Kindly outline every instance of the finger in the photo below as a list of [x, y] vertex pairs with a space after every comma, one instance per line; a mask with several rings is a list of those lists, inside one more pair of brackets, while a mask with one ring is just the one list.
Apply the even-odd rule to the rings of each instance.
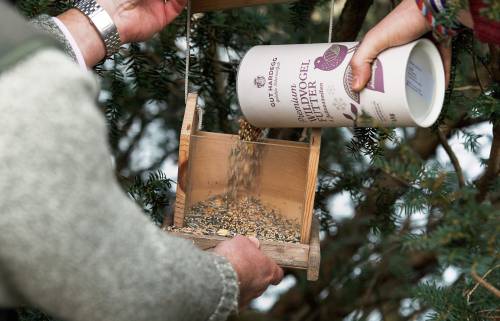
[[252, 301], [248, 300], [243, 301], [245, 302], [240, 302], [239, 307], [240, 308], [238, 308], [240, 312], [242, 312], [247, 309], [249, 304]]
[[164, 11], [165, 9], [166, 24], [168, 24], [174, 20], [183, 10], [187, 4], [187, 0], [170, 0], [165, 3], [165, 6]]
[[238, 308], [240, 312], [241, 312], [247, 309], [248, 308], [250, 303], [252, 299], [250, 298], [248, 299], [247, 299], [243, 301], [239, 302], [239, 306]]
[[352, 76], [353, 76], [351, 85], [353, 90], [358, 92], [362, 90], [366, 85], [370, 79], [371, 75], [371, 64], [376, 54], [362, 42], [359, 49], [354, 55], [350, 62], [350, 64], [352, 71]]
[[273, 279], [271, 280], [271, 284], [276, 285], [278, 285], [282, 280], [284, 276], [284, 272], [282, 268], [277, 265], [276, 264], [274, 271]]
[[448, 88], [450, 80], [451, 74], [450, 76], [451, 70], [452, 52], [451, 45], [443, 43], [437, 45], [442, 59], [445, 73], [445, 84], [446, 88]]
[[371, 67], [372, 63], [381, 52], [393, 45], [393, 39], [390, 34], [383, 31], [383, 21], [367, 33], [352, 58], [350, 64], [351, 65], [353, 78], [352, 85], [353, 90], [360, 91], [366, 86], [371, 77]]
[[240, 297], [239, 308], [240, 311], [245, 310], [250, 305], [251, 301], [261, 296], [267, 289], [269, 285], [268, 283], [264, 284], [260, 284], [259, 286], [255, 285], [255, 286], [250, 292], [246, 292], [245, 296], [244, 297]]
[[260, 249], [260, 242], [257, 238], [253, 237], [248, 237], [249, 240], [259, 249]]

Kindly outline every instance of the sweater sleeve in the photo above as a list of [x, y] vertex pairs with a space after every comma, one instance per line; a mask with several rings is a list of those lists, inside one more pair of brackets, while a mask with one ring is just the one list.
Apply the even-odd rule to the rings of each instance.
[[61, 29], [59, 24], [49, 15], [44, 14], [36, 17], [30, 20], [31, 23], [35, 28], [48, 34], [55, 38], [58, 42], [62, 44], [65, 53], [75, 62], [79, 63], [78, 54], [82, 55], [81, 54], [78, 47], [75, 48], [76, 43], [73, 45], [71, 39], [66, 36], [65, 32]]
[[0, 128], [0, 230], [0, 307], [15, 303], [35, 306], [60, 319], [74, 321], [203, 320], [215, 321], [224, 320], [237, 305], [238, 285], [235, 272], [225, 259], [196, 249], [190, 242], [169, 236], [151, 223], [122, 191], [115, 179], [107, 146], [105, 122], [95, 103], [98, 87], [96, 79], [89, 73], [80, 71], [77, 66], [61, 53], [54, 50], [43, 50], [0, 76]]
[[31, 20], [31, 24], [36, 28], [50, 35], [62, 44], [63, 48], [67, 55], [71, 57], [75, 62], [77, 62], [82, 70], [85, 71], [88, 69], [86, 64], [82, 53], [79, 46], [71, 33], [67, 28], [62, 21], [61, 21], [56, 17], [52, 17], [44, 14], [36, 17]]

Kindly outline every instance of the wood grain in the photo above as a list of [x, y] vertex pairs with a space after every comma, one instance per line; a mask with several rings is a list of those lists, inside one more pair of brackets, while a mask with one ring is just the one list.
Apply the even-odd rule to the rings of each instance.
[[[261, 163], [258, 175], [255, 176], [254, 189], [245, 191], [250, 195], [255, 196], [266, 206], [278, 210], [281, 215], [301, 226], [304, 209], [304, 196], [306, 192], [307, 173], [310, 149], [308, 144], [291, 142], [285, 143], [278, 140], [265, 140], [264, 143], [249, 143], [261, 151]], [[227, 187], [229, 164], [229, 156], [239, 139], [239, 136], [198, 131], [196, 135], [192, 136], [190, 141], [191, 149], [189, 157], [190, 162], [186, 192], [191, 198], [185, 202], [187, 208], [214, 195], [222, 194], [227, 191]]]
[[314, 202], [315, 198], [317, 174], [319, 162], [321, 139], [321, 128], [313, 128], [311, 130], [309, 159], [307, 171], [307, 179], [305, 195], [304, 214], [302, 218], [301, 231], [301, 243], [305, 244], [309, 244], [310, 235], [313, 216]]
[[307, 281], [317, 281], [319, 277], [320, 265], [321, 260], [320, 243], [320, 236], [319, 234], [320, 230], [319, 226], [319, 222], [317, 218], [313, 218], [311, 230], [311, 236], [309, 246], [308, 266], [307, 271]]
[[192, 11], [193, 13], [213, 11], [229, 9], [243, 7], [260, 5], [275, 4], [293, 2], [289, 0], [192, 0]]
[[[309, 245], [297, 243], [290, 243], [266, 241], [261, 241], [261, 250], [279, 265], [286, 268], [303, 269], [307, 269], [309, 260]], [[190, 240], [199, 248], [203, 250], [209, 250], [215, 247], [219, 243], [230, 238], [218, 236], [199, 236], [190, 234], [174, 232], [168, 232], [172, 235]]]
[[[300, 148], [309, 150], [310, 143], [302, 142], [285, 140], [265, 138], [263, 142], [270, 145], [291, 146], [291, 147]], [[215, 139], [220, 139], [223, 141], [231, 141], [239, 139], [237, 135], [221, 133], [202, 131], [201, 130], [196, 132], [196, 136], [207, 137]]]
[[180, 136], [179, 148], [178, 171], [178, 183], [176, 193], [176, 201], [174, 215], [174, 225], [180, 227], [184, 226], [184, 215], [186, 204], [188, 201], [186, 193], [186, 188], [188, 184], [189, 164], [189, 156], [191, 147], [190, 144], [192, 134], [196, 133], [198, 121], [197, 102], [198, 97], [196, 93], [189, 93], [187, 101]]

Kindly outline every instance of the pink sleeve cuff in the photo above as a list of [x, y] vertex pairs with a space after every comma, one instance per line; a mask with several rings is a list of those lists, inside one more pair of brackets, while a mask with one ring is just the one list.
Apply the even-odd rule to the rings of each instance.
[[70, 44], [75, 55], [77, 60], [77, 62], [82, 70], [87, 71], [88, 69], [85, 63], [83, 55], [79, 47], [74, 38], [70, 32], [67, 28], [58, 18], [54, 17], [52, 17], [53, 21], [54, 21]]

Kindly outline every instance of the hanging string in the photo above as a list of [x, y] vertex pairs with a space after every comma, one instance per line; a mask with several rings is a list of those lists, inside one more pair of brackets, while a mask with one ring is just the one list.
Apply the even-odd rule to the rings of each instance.
[[333, 40], [332, 38], [333, 36], [334, 18], [334, 10], [335, 12], [334, 3], [336, 1], [332, 0], [331, 1], [330, 15], [329, 26], [329, 30], [328, 41], [330, 44]]
[[[190, 61], [191, 45], [190, 47], [191, 24], [192, 13], [191, 8], [191, 0], [188, 0], [187, 5], [186, 31], [186, 49], [185, 72], [185, 102], [187, 102], [189, 91], [189, 79]], [[328, 42], [330, 43], [333, 41], [332, 36], [333, 38], [334, 18], [335, 4], [335, 0], [331, 0], [330, 16], [329, 23], [329, 29]]]
[[186, 28], [186, 50], [185, 71], [185, 102], [187, 103], [188, 96], [189, 92], [189, 80], [190, 62], [190, 58], [191, 48], [190, 44], [191, 28], [191, 0], [188, 0], [187, 7]]

